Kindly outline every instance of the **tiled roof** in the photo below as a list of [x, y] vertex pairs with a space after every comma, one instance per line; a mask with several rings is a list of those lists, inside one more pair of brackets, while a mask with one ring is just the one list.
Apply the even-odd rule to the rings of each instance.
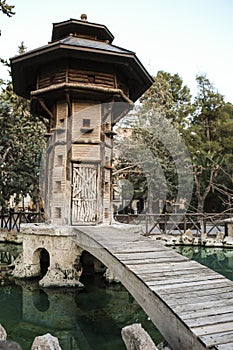
[[131, 51], [115, 46], [105, 42], [98, 41], [81, 38], [70, 36], [60, 40], [60, 43], [72, 46], [82, 47], [100, 50], [104, 51], [108, 51], [120, 54], [129, 54], [134, 55], [135, 53]]

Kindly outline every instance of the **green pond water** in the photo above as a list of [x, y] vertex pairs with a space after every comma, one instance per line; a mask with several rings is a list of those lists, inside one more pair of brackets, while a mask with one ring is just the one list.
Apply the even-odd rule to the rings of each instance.
[[[122, 285], [118, 284], [110, 285], [105, 283], [104, 279], [99, 275], [86, 275], [82, 280], [85, 286], [83, 291], [72, 289], [39, 289], [36, 281], [28, 283], [16, 281], [7, 278], [1, 279], [0, 292], [0, 322], [6, 329], [8, 333], [8, 338], [17, 341], [24, 350], [29, 350], [35, 337], [49, 332], [58, 338], [63, 350], [106, 350], [126, 350], [120, 334], [122, 327], [136, 322], [141, 324], [148, 332], [156, 344], [160, 343], [163, 339], [148, 317]], [[212, 248], [182, 247], [175, 247], [176, 251], [207, 266], [233, 280], [233, 250], [216, 249]], [[17, 246], [0, 244], [1, 262], [9, 262], [19, 254], [21, 248]]]
[[[61, 346], [63, 350], [106, 350], [126, 350], [120, 334], [122, 328], [127, 325], [134, 323], [141, 323], [143, 327], [147, 330], [156, 344], [160, 343], [163, 339], [158, 331], [148, 317], [135, 301], [124, 287], [120, 284], [107, 284], [101, 275], [87, 275], [81, 279], [86, 288], [81, 291], [73, 288], [67, 289], [39, 289], [36, 281], [28, 283], [6, 279], [0, 287], [0, 323], [6, 328], [8, 335], [8, 339], [14, 340], [18, 342], [24, 350], [29, 350], [35, 337], [49, 332], [58, 338]], [[5, 246], [0, 244], [0, 253], [6, 251], [15, 256], [19, 253], [20, 248], [12, 245]]]

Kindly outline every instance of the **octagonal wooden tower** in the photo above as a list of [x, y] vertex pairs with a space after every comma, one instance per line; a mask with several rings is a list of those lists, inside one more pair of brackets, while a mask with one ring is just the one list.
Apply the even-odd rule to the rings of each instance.
[[134, 53], [111, 44], [114, 38], [108, 29], [103, 25], [87, 22], [85, 14], [81, 20], [72, 19], [62, 22], [53, 24], [52, 41], [47, 45], [12, 58], [11, 63], [14, 90], [18, 95], [31, 100], [31, 111], [40, 115], [47, 120], [48, 132], [48, 138], [45, 168], [46, 173], [44, 187], [45, 199], [45, 208], [50, 222], [59, 225], [97, 224], [105, 222], [110, 224], [112, 219], [111, 188], [112, 130], [113, 125], [130, 109], [133, 104], [152, 84], [153, 80]]

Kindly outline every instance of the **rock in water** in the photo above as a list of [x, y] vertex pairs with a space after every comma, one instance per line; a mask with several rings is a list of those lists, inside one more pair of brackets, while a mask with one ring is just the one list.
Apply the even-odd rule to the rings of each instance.
[[121, 330], [121, 334], [127, 349], [128, 350], [158, 350], [148, 333], [142, 328], [141, 324], [134, 324], [125, 327]]
[[46, 334], [42, 336], [39, 336], [35, 338], [31, 348], [31, 350], [62, 350], [59, 344], [59, 342], [57, 338], [53, 336], [49, 333]]
[[7, 333], [4, 327], [0, 324], [0, 340], [6, 340], [7, 338]]
[[22, 350], [21, 346], [15, 342], [11, 341], [1, 341], [0, 339], [0, 350]]

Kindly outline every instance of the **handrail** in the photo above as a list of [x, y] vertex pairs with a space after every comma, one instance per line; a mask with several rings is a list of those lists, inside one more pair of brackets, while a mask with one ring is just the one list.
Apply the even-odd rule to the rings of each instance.
[[[204, 233], [208, 235], [216, 233], [221, 232], [224, 225], [224, 220], [233, 216], [233, 214], [224, 212], [225, 213], [203, 213], [205, 214], [197, 213], [177, 213], [167, 214], [169, 213], [162, 214], [158, 213], [150, 214], [152, 213], [136, 214], [116, 214], [114, 217], [116, 221], [129, 224], [141, 225], [144, 231], [144, 234], [147, 235], [155, 233], [166, 234], [178, 233], [183, 234], [190, 228], [197, 235]], [[29, 212], [8, 210], [9, 211], [0, 211], [0, 228], [10, 230], [15, 230], [20, 233], [20, 227], [21, 223], [45, 222], [44, 213], [29, 211]]]
[[167, 214], [169, 213], [162, 214], [158, 213], [150, 214], [152, 213], [136, 214], [117, 214], [114, 216], [115, 220], [123, 223], [141, 225], [145, 235], [156, 233], [163, 234], [171, 234], [178, 233], [183, 234], [189, 229], [193, 231], [196, 235], [200, 235], [204, 233], [208, 235], [215, 234], [218, 232], [222, 232], [224, 226], [225, 230], [225, 225], [224, 220], [233, 216], [233, 214], [224, 212], [225, 213], [177, 213]]
[[44, 214], [41, 212], [36, 212], [30, 211], [26, 212], [22, 211], [16, 211], [9, 209], [11, 210], [4, 211], [0, 211], [0, 228], [8, 230], [8, 231], [15, 230], [20, 233], [20, 227], [21, 223], [23, 223], [44, 222]]

